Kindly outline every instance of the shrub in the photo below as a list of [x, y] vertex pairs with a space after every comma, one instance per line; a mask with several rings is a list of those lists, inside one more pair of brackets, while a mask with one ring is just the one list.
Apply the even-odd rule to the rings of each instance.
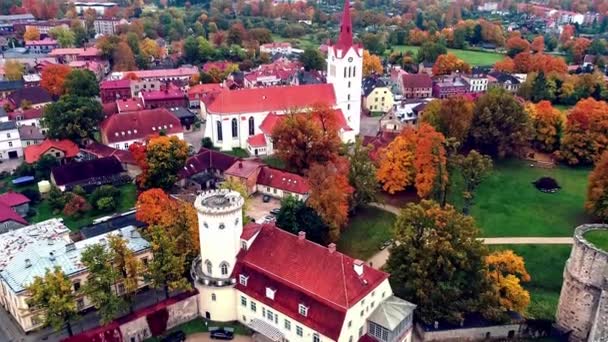
[[[113, 210], [116, 206], [115, 203], [121, 193], [118, 189], [111, 185], [104, 185], [99, 187], [94, 190], [90, 197], [90, 201], [96, 209], [103, 211]], [[109, 202], [112, 202], [111, 206]], [[100, 206], [100, 201], [102, 202]], [[101, 201], [102, 199], [105, 201]]]
[[28, 198], [32, 203], [36, 203], [40, 201], [40, 194], [38, 190], [29, 188], [21, 191], [21, 194]]
[[35, 173], [34, 166], [30, 164], [23, 162], [22, 164], [17, 167], [14, 171], [13, 175], [16, 177], [31, 176], [35, 175]]
[[82, 196], [84, 197], [86, 194], [86, 192], [82, 186], [78, 185], [74, 186], [71, 192], [77, 195]]
[[212, 138], [206, 137], [202, 139], [202, 147], [210, 149], [213, 149], [214, 147], [213, 143], [211, 139]]
[[98, 210], [103, 211], [111, 211], [116, 209], [116, 203], [115, 198], [111, 197], [103, 197], [94, 202], [94, 205]]
[[91, 207], [84, 197], [75, 194], [71, 194], [69, 201], [68, 200], [63, 209], [63, 215], [70, 217], [80, 217], [80, 215], [90, 210]]
[[52, 186], [51, 189], [48, 194], [48, 199], [51, 209], [56, 210], [61, 210], [65, 205], [67, 201], [65, 193], [64, 195], [58, 187]]

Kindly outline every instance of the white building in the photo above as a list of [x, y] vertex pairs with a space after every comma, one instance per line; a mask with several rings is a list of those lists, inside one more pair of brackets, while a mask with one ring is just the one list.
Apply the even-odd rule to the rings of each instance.
[[260, 45], [260, 52], [271, 54], [284, 54], [288, 55], [292, 53], [292, 47], [290, 43], [286, 42], [272, 42], [274, 43], [269, 43]]
[[88, 10], [91, 9], [95, 10], [99, 15], [103, 15], [107, 9], [117, 6], [117, 4], [112, 2], [104, 2], [106, 1], [94, 2], [83, 1], [81, 2], [74, 2], [75, 7], [78, 14], [82, 14]]
[[0, 159], [14, 159], [19, 158], [23, 156], [23, 150], [19, 133], [18, 127], [14, 121], [8, 121], [4, 122], [0, 122]]
[[475, 93], [482, 92], [486, 92], [488, 87], [488, 77], [483, 74], [464, 74], [460, 76], [466, 81], [469, 86], [468, 92]]
[[118, 19], [114, 18], [108, 19], [98, 18], [93, 22], [94, 30], [97, 35], [111, 35], [116, 34], [118, 25], [126, 25], [130, 23], [124, 19]]
[[388, 280], [388, 274], [370, 267], [360, 260], [355, 260], [337, 251], [334, 243], [325, 247], [307, 240], [303, 231], [297, 236], [280, 229], [272, 224], [247, 224], [244, 228], [241, 221], [243, 201], [242, 197], [234, 191], [218, 190], [203, 193], [196, 198], [195, 205], [198, 213], [201, 254], [193, 264], [191, 272], [199, 293], [199, 308], [201, 316], [214, 321], [239, 321], [272, 341], [329, 341], [354, 342], [365, 336], [388, 342], [411, 341], [413, 311], [415, 305], [394, 296]]

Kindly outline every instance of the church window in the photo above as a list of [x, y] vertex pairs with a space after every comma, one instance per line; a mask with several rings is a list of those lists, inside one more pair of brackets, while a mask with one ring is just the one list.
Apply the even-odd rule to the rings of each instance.
[[353, 77], [356, 77], [356, 67], [353, 67]]
[[347, 104], [347, 110], [350, 110], [350, 104]]
[[242, 296], [241, 297], [241, 305], [245, 307], [247, 306], [247, 301], [246, 297]]
[[348, 77], [347, 76], [347, 67], [344, 67], [344, 78]]
[[257, 308], [257, 306], [256, 302], [252, 301], [250, 301], [250, 307], [251, 311], [256, 312]]
[[238, 131], [237, 122], [236, 118], [233, 118], [232, 121], [232, 137], [234, 138], [238, 137]]
[[349, 66], [348, 69], [348, 77], [350, 78], [351, 77], [352, 67]]
[[219, 229], [221, 230], [225, 229], [225, 224], [221, 223], [219, 225]]
[[285, 319], [284, 322], [284, 326], [286, 330], [291, 330], [291, 322], [287, 319]]
[[228, 273], [228, 263], [224, 262], [223, 261], [220, 265], [221, 275], [227, 275]]
[[350, 101], [351, 100], [351, 96], [349, 93], [347, 96], [347, 100]]
[[303, 330], [301, 326], [296, 326], [296, 332], [298, 336], [302, 337], [303, 335]]
[[348, 88], [351, 88], [351, 83], [352, 82], [348, 81]]
[[208, 275], [211, 275], [212, 273], [212, 263], [208, 260], [206, 260], [205, 263], [206, 268]]
[[211, 299], [212, 301], [216, 301], [216, 294], [214, 293], [211, 294]]
[[249, 135], [253, 135], [254, 133], [254, 119], [252, 115], [249, 119], [248, 124], [249, 122]]
[[222, 123], [221, 121], [216, 121], [217, 131], [217, 139], [218, 141], [222, 141], [223, 140]]

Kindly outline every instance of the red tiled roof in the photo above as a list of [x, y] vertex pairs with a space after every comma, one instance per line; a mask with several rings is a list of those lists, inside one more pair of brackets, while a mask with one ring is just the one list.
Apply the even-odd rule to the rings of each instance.
[[198, 98], [196, 96], [197, 94], [200, 98], [203, 94], [210, 93], [218, 92], [223, 90], [226, 88], [223, 88], [221, 84], [217, 83], [212, 83], [210, 84], [198, 84], [192, 87], [188, 90], [188, 98], [193, 100]]
[[37, 46], [42, 45], [40, 46], [49, 45], [56, 45], [57, 43], [57, 41], [53, 39], [49, 38], [45, 38], [41, 40], [26, 41], [25, 45], [28, 46]]
[[101, 51], [94, 47], [90, 47], [88, 48], [61, 48], [53, 49], [49, 54], [49, 56], [57, 57], [58, 56], [72, 55], [87, 56], [91, 57], [96, 56], [101, 56]]
[[249, 240], [256, 234], [260, 231], [262, 226], [261, 225], [254, 222], [249, 222], [251, 223], [247, 223], [243, 228], [243, 231], [240, 238], [244, 240]]
[[[273, 132], [275, 126], [280, 122], [285, 119], [285, 115], [281, 115], [274, 113], [269, 113], [264, 119], [260, 125], [260, 130], [265, 134], [269, 136], [272, 135], [272, 130]], [[353, 129], [349, 127], [345, 117], [344, 116], [341, 109], [334, 109], [334, 113], [336, 121], [337, 127], [346, 131], [350, 131]], [[306, 115], [305, 113], [300, 115]]]
[[198, 73], [198, 68], [194, 67], [179, 67], [181, 68], [169, 69], [145, 70], [124, 71], [122, 75], [127, 75], [131, 73], [135, 75], [140, 79], [145, 78], [163, 78], [174, 77], [191, 76]]
[[163, 90], [143, 91], [140, 93], [144, 101], [148, 101], [174, 99], [185, 99], [185, 95], [183, 91], [177, 88], [169, 87], [171, 88]]
[[250, 88], [238, 90], [220, 92], [214, 98], [207, 101], [207, 110], [211, 113], [225, 114], [244, 113], [283, 111], [294, 108], [303, 108], [312, 106], [314, 104], [326, 104], [332, 107], [337, 102], [332, 84], [315, 84], [313, 85], [287, 86], [282, 86], [263, 88]]
[[107, 143], [111, 143], [129, 140], [141, 140], [163, 131], [168, 135], [180, 133], [183, 129], [179, 120], [165, 108], [145, 110], [130, 112], [117, 115], [113, 115], [103, 121], [100, 126], [102, 135], [106, 139]]
[[404, 74], [402, 78], [404, 88], [432, 88], [433, 83], [431, 77], [426, 74]]
[[21, 110], [19, 109], [15, 111], [8, 113], [9, 119], [15, 121], [16, 121], [18, 116], [20, 116], [21, 120], [36, 119], [41, 118], [42, 116], [42, 108], [33, 108], [31, 109]]
[[14, 192], [6, 192], [8, 193], [1, 194], [0, 197], [0, 204], [10, 207], [18, 206], [30, 202], [29, 198], [20, 193]]
[[271, 187], [294, 193], [303, 194], [309, 193], [310, 189], [307, 179], [299, 175], [265, 166], [261, 170], [256, 182], [257, 184]]
[[131, 80], [127, 79], [123, 79], [119, 80], [106, 80], [101, 82], [100, 87], [101, 90], [108, 89], [119, 89], [130, 88]]
[[141, 98], [131, 98], [127, 99], [120, 99], [116, 101], [116, 103], [117, 109], [119, 113], [142, 110], [144, 108], [142, 102]]
[[[300, 240], [297, 236], [277, 228], [272, 224], [265, 224], [249, 249], [239, 254], [233, 276], [244, 274], [249, 276], [246, 287], [237, 282], [236, 288], [259, 301], [270, 306], [284, 314], [334, 340], [338, 340], [344, 321], [346, 311], [388, 278], [388, 274], [363, 265], [363, 274], [360, 278], [353, 268], [354, 259], [339, 252], [330, 252], [327, 248], [307, 240]], [[307, 317], [298, 314], [298, 307], [301, 302], [309, 307]], [[274, 300], [267, 298], [265, 294], [266, 286], [276, 289]]]
[[66, 158], [71, 158], [76, 157], [80, 150], [78, 146], [71, 141], [66, 139], [62, 140], [55, 140], [47, 139], [41, 143], [36, 145], [27, 146], [24, 150], [25, 161], [29, 164], [37, 162], [40, 157], [50, 149], [53, 148], [60, 150], [64, 152]]
[[130, 164], [136, 164], [135, 160], [130, 151], [128, 150], [122, 150], [116, 149], [106, 145], [101, 144], [97, 142], [94, 142], [89, 144], [84, 148], [82, 150], [89, 153], [94, 155], [99, 158], [110, 157], [114, 157], [118, 159], [121, 163]]
[[248, 177], [263, 165], [259, 162], [254, 161], [250, 160], [238, 160], [225, 171], [225, 174], [237, 177], [244, 178]]
[[29, 223], [11, 208], [9, 206], [1, 205], [0, 206], [0, 222], [13, 221], [26, 225]]
[[218, 151], [201, 148], [197, 154], [187, 159], [184, 168], [179, 173], [180, 178], [186, 178], [209, 169], [216, 169], [224, 172], [237, 161], [236, 157]]
[[248, 137], [247, 142], [250, 146], [255, 147], [265, 147], [267, 144], [265, 137], [263, 133], [262, 133]]

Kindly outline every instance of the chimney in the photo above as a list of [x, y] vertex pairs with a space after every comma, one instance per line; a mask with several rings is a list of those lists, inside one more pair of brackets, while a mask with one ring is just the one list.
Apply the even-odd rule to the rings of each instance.
[[242, 167], [243, 169], [243, 166], [242, 161], [239, 161], [238, 167], [241, 169]]
[[364, 270], [364, 266], [363, 268], [364, 263], [362, 260], [356, 259], [353, 263], [353, 268], [356, 273], [359, 277], [363, 276]]
[[305, 240], [306, 238], [306, 232], [302, 231], [299, 231], [298, 234], [298, 240]]
[[336, 251], [336, 247], [335, 243], [330, 243], [328, 246], [329, 253], [332, 254]]
[[49, 255], [49, 260], [51, 261], [55, 261], [55, 257], [53, 252], [50, 252]]
[[32, 266], [31, 260], [28, 258], [29, 259], [25, 259], [25, 268], [28, 268]]

